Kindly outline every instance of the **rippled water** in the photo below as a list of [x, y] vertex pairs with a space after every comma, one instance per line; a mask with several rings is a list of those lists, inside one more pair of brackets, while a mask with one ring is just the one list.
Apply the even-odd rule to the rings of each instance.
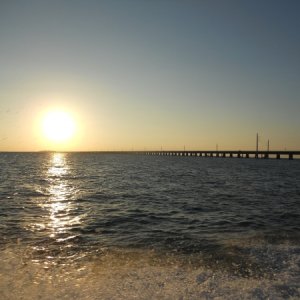
[[0, 153], [0, 299], [7, 299], [235, 299], [300, 298], [300, 161], [181, 157], [169, 157], [117, 154], [81, 153]]

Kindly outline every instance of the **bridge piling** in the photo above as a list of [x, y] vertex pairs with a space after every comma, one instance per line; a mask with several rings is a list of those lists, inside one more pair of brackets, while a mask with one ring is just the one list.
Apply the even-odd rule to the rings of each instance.
[[[300, 158], [300, 151], [252, 151], [254, 150], [245, 151], [241, 150], [235, 151], [230, 150], [226, 151], [165, 151], [159, 150], [161, 151], [130, 151], [127, 153], [138, 153], [146, 155], [151, 155], [151, 156], [155, 155], [162, 156], [178, 156], [197, 157], [226, 158], [253, 158], [257, 159], [260, 158], [267, 159], [269, 158], [280, 159], [283, 157], [292, 160], [296, 158]], [[115, 153], [121, 153], [120, 151]]]

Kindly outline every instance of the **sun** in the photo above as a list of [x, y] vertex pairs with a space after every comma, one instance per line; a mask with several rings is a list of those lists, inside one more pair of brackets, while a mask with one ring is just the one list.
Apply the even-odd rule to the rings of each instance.
[[75, 124], [73, 119], [70, 114], [64, 111], [50, 111], [44, 116], [43, 121], [42, 128], [44, 136], [49, 140], [53, 142], [60, 143], [67, 141], [71, 138], [72, 138], [75, 132]]

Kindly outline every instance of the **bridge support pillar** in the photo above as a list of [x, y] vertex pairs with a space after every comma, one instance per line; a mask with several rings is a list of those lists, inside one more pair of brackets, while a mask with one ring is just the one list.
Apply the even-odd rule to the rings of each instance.
[[276, 159], [280, 159], [280, 154], [277, 154], [276, 157]]
[[293, 154], [291, 153], [289, 153], [289, 160], [293, 160]]

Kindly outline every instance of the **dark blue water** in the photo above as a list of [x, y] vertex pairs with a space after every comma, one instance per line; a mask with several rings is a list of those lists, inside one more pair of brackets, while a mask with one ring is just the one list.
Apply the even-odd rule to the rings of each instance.
[[88, 299], [233, 299], [300, 298], [300, 161], [214, 158], [145, 156], [140, 155], [85, 153], [1, 153], [0, 159], [0, 256], [3, 262], [0, 267], [0, 299], [71, 299], [75, 298]]

